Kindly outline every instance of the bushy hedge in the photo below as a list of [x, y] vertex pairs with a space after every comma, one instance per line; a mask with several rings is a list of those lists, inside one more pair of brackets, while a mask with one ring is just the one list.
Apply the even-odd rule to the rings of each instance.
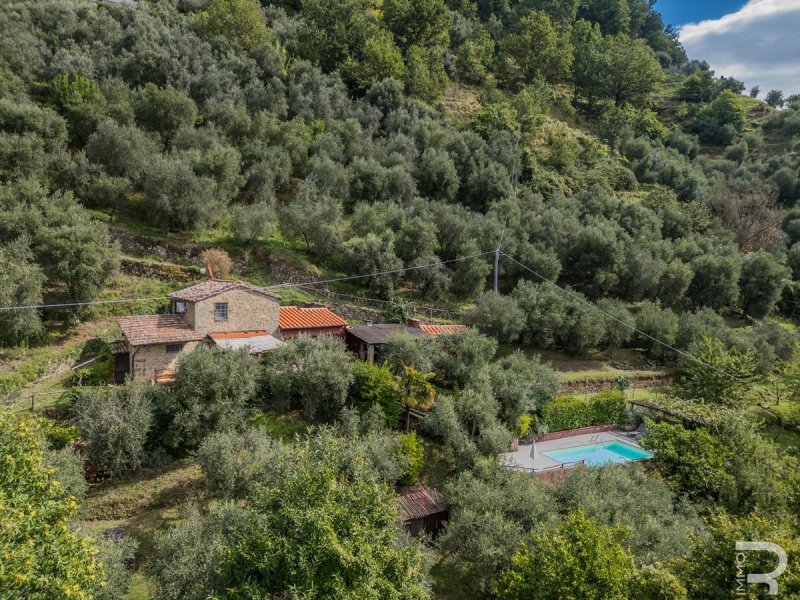
[[542, 421], [547, 427], [549, 431], [560, 431], [585, 427], [593, 425], [614, 424], [622, 423], [625, 419], [626, 400], [623, 392], [616, 390], [607, 390], [587, 399], [571, 396], [560, 396], [543, 406], [541, 410]]

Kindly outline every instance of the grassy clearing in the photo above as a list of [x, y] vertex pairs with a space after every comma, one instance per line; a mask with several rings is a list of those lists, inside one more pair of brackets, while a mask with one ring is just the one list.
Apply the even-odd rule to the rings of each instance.
[[101, 533], [112, 527], [120, 527], [140, 543], [134, 560], [136, 570], [127, 596], [128, 600], [140, 600], [155, 598], [155, 588], [146, 575], [149, 557], [153, 554], [156, 533], [162, 531], [179, 522], [187, 505], [192, 504], [206, 506], [209, 500], [199, 465], [191, 460], [182, 460], [163, 467], [142, 469], [135, 474], [91, 487], [80, 513], [81, 524], [86, 530]]
[[313, 426], [304, 421], [299, 412], [295, 411], [287, 413], [281, 413], [274, 411], [266, 411], [256, 414], [251, 421], [253, 425], [260, 427], [271, 437], [281, 439], [285, 441], [291, 441], [295, 436], [313, 432]]

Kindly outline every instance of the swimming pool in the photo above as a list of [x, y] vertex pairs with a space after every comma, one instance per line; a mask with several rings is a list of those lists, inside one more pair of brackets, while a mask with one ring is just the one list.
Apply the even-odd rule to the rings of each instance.
[[563, 464], [577, 463], [583, 461], [586, 466], [597, 466], [614, 463], [622, 463], [652, 458], [652, 453], [633, 445], [617, 441], [599, 443], [543, 452], [544, 456]]

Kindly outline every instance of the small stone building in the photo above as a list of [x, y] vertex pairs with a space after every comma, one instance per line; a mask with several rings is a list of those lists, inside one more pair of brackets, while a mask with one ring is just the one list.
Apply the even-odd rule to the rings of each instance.
[[280, 297], [267, 290], [238, 281], [211, 279], [168, 295], [171, 301], [171, 314], [124, 317], [117, 319], [125, 339], [111, 345], [116, 357], [115, 379], [119, 381], [129, 374], [135, 379], [157, 382], [169, 381], [174, 375], [178, 360], [183, 353], [191, 351], [200, 343], [233, 348], [249, 347], [256, 354], [279, 346], [279, 323]]

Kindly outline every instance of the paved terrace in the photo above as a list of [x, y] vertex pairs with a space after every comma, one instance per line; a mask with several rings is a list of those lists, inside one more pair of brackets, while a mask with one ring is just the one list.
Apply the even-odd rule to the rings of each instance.
[[501, 454], [501, 463], [506, 466], [537, 471], [560, 467], [563, 463], [545, 456], [545, 452], [604, 442], [619, 441], [638, 447], [640, 447], [631, 436], [619, 431], [612, 431], [608, 432], [581, 434], [532, 444], [520, 445], [517, 451]]

